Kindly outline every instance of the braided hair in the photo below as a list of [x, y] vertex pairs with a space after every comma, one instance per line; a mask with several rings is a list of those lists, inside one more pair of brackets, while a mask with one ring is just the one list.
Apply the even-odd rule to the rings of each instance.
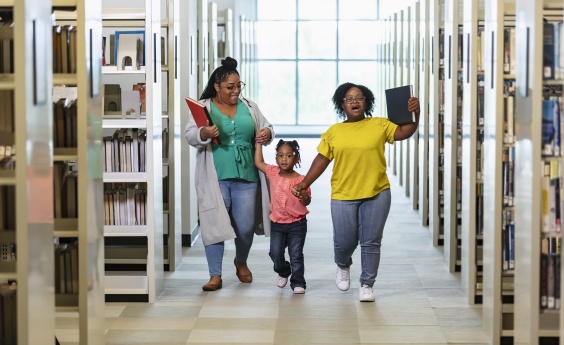
[[210, 99], [216, 96], [217, 92], [215, 89], [214, 84], [218, 84], [226, 80], [227, 80], [228, 76], [235, 73], [239, 76], [239, 73], [236, 68], [238, 64], [236, 59], [229, 57], [225, 57], [227, 58], [221, 60], [221, 66], [215, 69], [212, 73], [200, 97], [200, 100], [206, 99]]
[[281, 139], [277, 144], [276, 147], [276, 152], [278, 152], [279, 148], [285, 145], [289, 146], [297, 160], [295, 166], [301, 167], [300, 163], [301, 159], [299, 149], [300, 151], [299, 143], [295, 140], [289, 141], [285, 141]]

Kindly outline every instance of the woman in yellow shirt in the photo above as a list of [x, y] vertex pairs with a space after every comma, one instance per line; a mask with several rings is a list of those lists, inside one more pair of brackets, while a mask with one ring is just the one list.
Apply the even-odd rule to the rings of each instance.
[[342, 292], [350, 288], [350, 267], [352, 263], [352, 256], [359, 243], [361, 247], [361, 268], [359, 296], [361, 302], [371, 302], [375, 300], [372, 287], [377, 275], [380, 259], [380, 246], [391, 203], [390, 185], [386, 173], [385, 144], [410, 138], [417, 129], [419, 118], [419, 100], [413, 96], [406, 105], [408, 110], [416, 113], [416, 122], [398, 126], [386, 118], [379, 117], [371, 118], [375, 101], [373, 93], [365, 86], [346, 82], [337, 88], [332, 98], [336, 112], [345, 121], [333, 125], [321, 137], [317, 155], [303, 181], [294, 187], [293, 192], [296, 195], [305, 190], [323, 173], [330, 163], [334, 161], [331, 183], [331, 211], [333, 224], [334, 258], [337, 265], [336, 285]]

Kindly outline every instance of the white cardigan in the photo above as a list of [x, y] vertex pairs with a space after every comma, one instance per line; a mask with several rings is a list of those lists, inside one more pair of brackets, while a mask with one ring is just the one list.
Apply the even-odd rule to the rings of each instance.
[[[236, 236], [226, 209], [220, 189], [217, 174], [214, 163], [210, 139], [202, 141], [200, 135], [201, 128], [198, 128], [191, 115], [185, 129], [185, 137], [188, 143], [197, 149], [196, 162], [195, 182], [198, 199], [199, 226], [204, 246], [232, 239]], [[268, 182], [264, 174], [258, 170], [259, 182], [256, 205], [255, 234], [260, 235], [270, 236], [270, 202]], [[241, 97], [241, 101], [247, 106], [255, 124], [255, 132], [267, 127], [271, 132], [271, 139], [267, 144], [273, 141], [275, 133], [272, 126], [263, 115], [255, 102]], [[202, 100], [210, 112], [210, 99]]]

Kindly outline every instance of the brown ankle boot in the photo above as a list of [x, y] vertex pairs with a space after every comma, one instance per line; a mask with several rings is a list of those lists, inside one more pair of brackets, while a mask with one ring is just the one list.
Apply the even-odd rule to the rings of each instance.
[[236, 274], [240, 281], [240, 282], [245, 283], [251, 283], [252, 281], [252, 274], [248, 267], [246, 263], [241, 263], [234, 259], [234, 263], [236, 268]]
[[211, 276], [209, 282], [205, 285], [202, 287], [203, 291], [215, 291], [222, 288], [222, 281], [221, 276]]

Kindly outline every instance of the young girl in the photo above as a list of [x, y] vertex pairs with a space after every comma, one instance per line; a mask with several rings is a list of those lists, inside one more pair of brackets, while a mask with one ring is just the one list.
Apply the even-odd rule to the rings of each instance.
[[[304, 176], [295, 171], [294, 168], [300, 161], [299, 146], [297, 142], [280, 140], [276, 147], [276, 160], [277, 166], [264, 163], [261, 143], [256, 145], [255, 156], [255, 166], [264, 173], [270, 182], [271, 201], [270, 206], [271, 213], [270, 256], [274, 264], [274, 271], [278, 273], [276, 283], [279, 288], [284, 288], [290, 276], [290, 285], [296, 295], [305, 293], [306, 285], [304, 277], [304, 260], [303, 251], [307, 230], [307, 222], [306, 215], [309, 211], [305, 207], [311, 203], [311, 192], [309, 188], [300, 192], [298, 198], [292, 194], [292, 188], [303, 180]], [[285, 249], [287, 245], [290, 263], [285, 258]]]

